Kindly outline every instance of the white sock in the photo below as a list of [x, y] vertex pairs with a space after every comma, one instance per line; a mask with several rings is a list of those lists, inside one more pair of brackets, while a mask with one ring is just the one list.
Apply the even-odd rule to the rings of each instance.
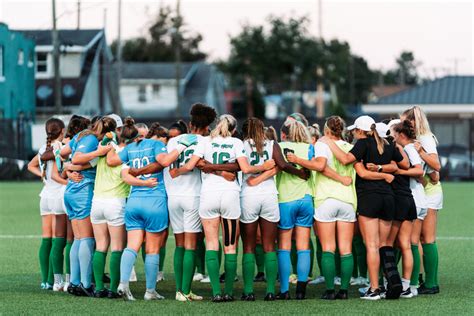
[[54, 283], [57, 284], [61, 284], [63, 283], [63, 279], [62, 274], [54, 274]]
[[402, 281], [403, 291], [405, 291], [410, 288], [410, 280], [402, 278]]

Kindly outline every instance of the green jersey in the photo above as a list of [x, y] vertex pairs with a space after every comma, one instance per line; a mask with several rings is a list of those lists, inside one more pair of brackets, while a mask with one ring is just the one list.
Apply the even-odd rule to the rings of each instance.
[[130, 186], [123, 181], [121, 175], [122, 166], [111, 167], [107, 165], [106, 157], [100, 157], [97, 165], [95, 182], [94, 191], [94, 197], [107, 198], [128, 198], [130, 191]]

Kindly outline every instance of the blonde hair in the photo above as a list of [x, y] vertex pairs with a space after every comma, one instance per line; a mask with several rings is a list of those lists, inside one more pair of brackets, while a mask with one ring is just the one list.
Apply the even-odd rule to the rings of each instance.
[[236, 129], [237, 125], [237, 121], [232, 115], [226, 114], [220, 116], [216, 125], [214, 129], [212, 130], [210, 134], [211, 138], [219, 137], [220, 136], [225, 138], [226, 137], [231, 137], [233, 132]]
[[402, 112], [402, 116], [405, 116], [405, 119], [409, 120], [414, 122], [414, 127], [417, 138], [423, 135], [429, 135], [433, 136], [437, 144], [437, 140], [430, 128], [428, 120], [425, 113], [420, 106], [414, 106]]
[[382, 155], [384, 152], [384, 146], [389, 143], [384, 139], [380, 137], [376, 130], [376, 125], [374, 124], [372, 124], [371, 129], [371, 131], [367, 132], [366, 133], [367, 136], [372, 137], [375, 139], [377, 145], [377, 149], [380, 155]]
[[281, 131], [285, 134], [287, 135], [287, 139], [292, 142], [299, 143], [306, 143], [310, 144], [311, 142], [311, 136], [309, 132], [307, 127], [302, 123], [298, 121], [294, 120], [292, 121], [287, 121], [282, 127]]

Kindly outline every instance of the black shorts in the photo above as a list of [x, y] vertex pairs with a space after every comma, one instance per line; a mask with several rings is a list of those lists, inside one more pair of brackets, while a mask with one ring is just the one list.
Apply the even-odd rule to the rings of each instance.
[[393, 194], [368, 193], [361, 196], [358, 195], [358, 203], [357, 210], [359, 215], [371, 218], [376, 218], [388, 221], [393, 221], [395, 214], [395, 202]]
[[411, 221], [417, 219], [417, 211], [416, 207], [415, 202], [412, 196], [395, 195], [395, 213], [394, 220], [402, 222], [403, 221]]

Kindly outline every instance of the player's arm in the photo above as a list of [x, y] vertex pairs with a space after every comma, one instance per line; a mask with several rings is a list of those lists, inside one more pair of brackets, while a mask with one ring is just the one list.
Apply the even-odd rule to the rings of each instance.
[[70, 161], [74, 164], [78, 164], [80, 165], [89, 163], [90, 161], [94, 159], [105, 155], [112, 149], [112, 145], [108, 145], [102, 146], [103, 145], [98, 145], [97, 149], [93, 151], [87, 153], [81, 152], [76, 152]]
[[236, 172], [240, 171], [240, 169], [239, 164], [235, 162], [233, 163], [217, 164], [213, 164], [203, 159], [200, 159], [196, 165], [196, 167], [200, 169], [202, 172], [207, 173], [215, 173], [221, 171], [232, 172]]
[[88, 161], [88, 163], [81, 165], [77, 165], [69, 163], [65, 164], [64, 165], [64, 169], [66, 169], [68, 171], [80, 171], [85, 170], [93, 167], [92, 166]]
[[362, 179], [369, 180], [383, 180], [387, 182], [387, 183], [391, 183], [395, 177], [391, 174], [382, 172], [376, 172], [370, 171], [366, 169], [362, 162], [357, 162], [354, 166], [355, 169], [357, 173]]
[[259, 175], [251, 176], [247, 179], [247, 184], [250, 186], [254, 186], [258, 185], [263, 182], [270, 178], [274, 177], [278, 172], [278, 167], [274, 167], [273, 169], [267, 170], [260, 174]]
[[115, 167], [121, 165], [122, 163], [122, 161], [115, 149], [115, 148], [111, 147], [113, 148], [107, 153], [106, 159], [107, 165], [111, 167]]
[[327, 159], [324, 157], [320, 157], [314, 158], [311, 160], [303, 159], [299, 157], [298, 157], [292, 153], [287, 153], [287, 158], [289, 162], [295, 163], [305, 168], [312, 170], [319, 171], [319, 172], [323, 171], [327, 164]]
[[331, 151], [334, 155], [338, 161], [340, 161], [343, 165], [347, 165], [356, 161], [356, 157], [350, 152], [347, 153], [342, 150], [333, 140], [327, 137], [323, 137], [318, 140], [318, 141], [322, 141], [330, 147]]
[[164, 168], [161, 164], [157, 162], [154, 162], [140, 168], [130, 168], [129, 173], [131, 175], [136, 177], [137, 176], [145, 174], [150, 174], [157, 173], [163, 170]]
[[61, 176], [58, 170], [56, 163], [55, 164], [54, 162], [52, 171], [51, 176], [51, 178], [58, 183], [63, 184], [61, 185], [65, 185], [68, 183], [67, 179], [66, 179], [62, 177]]
[[121, 175], [124, 182], [132, 186], [144, 186], [149, 187], [151, 188], [156, 186], [157, 184], [157, 179], [155, 178], [149, 178], [145, 180], [142, 180], [135, 177], [129, 174], [129, 168], [123, 168], [121, 172]]
[[257, 173], [272, 169], [275, 165], [275, 161], [272, 159], [265, 161], [262, 165], [256, 166], [251, 166], [248, 162], [248, 161], [247, 157], [243, 156], [236, 158], [241, 170], [244, 174], [254, 173]]
[[366, 169], [373, 172], [388, 173], [396, 173], [399, 169], [396, 162], [394, 161], [393, 161], [389, 164], [377, 165], [372, 163], [368, 163], [365, 167], [368, 168]]
[[187, 134], [182, 136], [178, 142], [178, 144], [175, 149], [168, 153], [164, 152], [157, 154], [156, 159], [159, 164], [164, 168], [169, 167], [172, 163], [176, 161], [181, 153], [183, 151], [188, 147], [197, 144], [197, 136], [192, 134]]
[[296, 176], [300, 177], [301, 179], [306, 180], [309, 178], [309, 174], [306, 170], [297, 168], [292, 165], [285, 160], [281, 151], [281, 148], [277, 142], [273, 142], [273, 151], [272, 158], [274, 159], [275, 163], [279, 170], [283, 171]]
[[39, 177], [42, 177], [42, 173], [39, 164], [39, 160], [38, 155], [34, 155], [36, 156], [29, 162], [27, 167], [28, 171]]
[[70, 143], [67, 144], [61, 149], [60, 154], [61, 158], [66, 159], [67, 159], [72, 152], [72, 150], [70, 146]]
[[396, 144], [396, 151], [397, 149], [399, 154], [404, 158], [400, 161], [396, 163], [398, 167], [406, 170], [406, 169], [410, 168], [410, 161], [408, 155], [400, 144]]
[[349, 186], [352, 182], [352, 178], [348, 176], [343, 176], [339, 174], [333, 169], [328, 165], [326, 164], [325, 168], [320, 172], [325, 176], [342, 184], [346, 186]]
[[423, 170], [421, 165], [419, 164], [417, 164], [407, 170], [401, 169], [399, 169], [396, 173], [396, 174], [408, 176], [417, 178], [423, 176]]

